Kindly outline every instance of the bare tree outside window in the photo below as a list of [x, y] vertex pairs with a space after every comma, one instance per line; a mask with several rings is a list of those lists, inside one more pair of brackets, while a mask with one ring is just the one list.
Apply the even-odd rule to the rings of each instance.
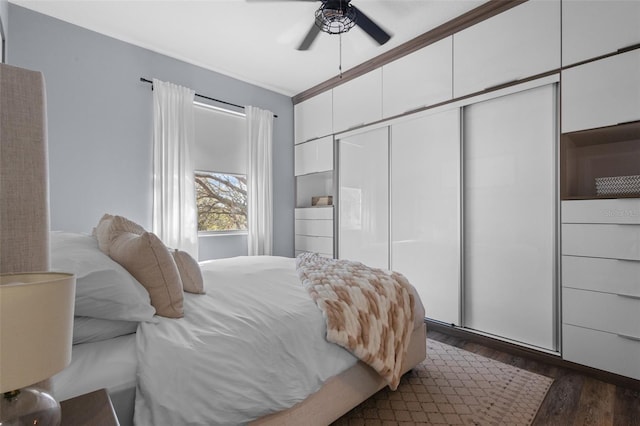
[[247, 193], [246, 176], [209, 172], [195, 172], [196, 200], [198, 211], [198, 232], [247, 231]]

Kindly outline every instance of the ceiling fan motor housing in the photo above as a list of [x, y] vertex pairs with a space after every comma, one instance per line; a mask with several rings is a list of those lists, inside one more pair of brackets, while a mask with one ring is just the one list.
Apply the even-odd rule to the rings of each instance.
[[324, 32], [331, 34], [339, 34], [347, 32], [356, 24], [357, 14], [356, 9], [349, 4], [349, 0], [328, 0], [323, 2], [319, 9], [315, 12], [315, 24]]

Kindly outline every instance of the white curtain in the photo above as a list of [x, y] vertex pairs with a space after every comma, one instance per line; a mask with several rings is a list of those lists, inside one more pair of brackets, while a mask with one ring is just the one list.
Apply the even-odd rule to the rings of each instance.
[[248, 255], [272, 255], [272, 149], [273, 113], [253, 106], [245, 106], [248, 144], [248, 174], [247, 178], [248, 206]]
[[154, 188], [153, 211], [153, 232], [169, 247], [186, 251], [198, 260], [197, 211], [195, 196], [193, 150], [194, 140], [194, 90], [153, 79], [154, 128]]

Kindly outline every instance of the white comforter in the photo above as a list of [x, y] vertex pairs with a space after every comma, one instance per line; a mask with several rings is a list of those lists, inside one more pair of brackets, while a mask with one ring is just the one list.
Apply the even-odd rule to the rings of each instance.
[[296, 272], [294, 258], [265, 257], [243, 257], [205, 262], [202, 266], [207, 295], [185, 294], [185, 316], [181, 319], [160, 318], [159, 323], [142, 323], [137, 333], [138, 353], [138, 383], [135, 411], [135, 425], [232, 425], [243, 424], [269, 413], [289, 408], [320, 388], [322, 382], [356, 364], [356, 358], [344, 349], [326, 340], [326, 324], [322, 314], [301, 284]]

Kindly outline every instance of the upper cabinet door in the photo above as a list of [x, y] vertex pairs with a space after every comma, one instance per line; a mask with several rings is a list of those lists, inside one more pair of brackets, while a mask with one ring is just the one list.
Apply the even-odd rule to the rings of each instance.
[[562, 132], [569, 132], [612, 125], [625, 122], [640, 120], [640, 49], [609, 57], [567, 69], [562, 72]]
[[299, 144], [295, 146], [295, 175], [298, 176], [313, 173], [328, 171], [333, 170], [333, 140], [332, 136], [329, 136]]
[[451, 36], [446, 38], [383, 66], [383, 83], [382, 87], [383, 93], [383, 117], [386, 118], [401, 114], [421, 107], [431, 105], [451, 99], [453, 95], [452, 90], [452, 70], [453, 40]]
[[530, 0], [524, 3], [466, 29], [454, 34], [454, 97], [458, 97], [560, 68], [560, 0]]
[[606, 54], [640, 43], [640, 1], [634, 0], [562, 0], [562, 65], [566, 66]]
[[295, 144], [316, 138], [329, 135], [333, 133], [332, 111], [332, 92], [329, 90], [295, 105], [294, 109], [295, 119]]
[[343, 84], [338, 86], [333, 89], [333, 120], [335, 133], [359, 126], [377, 121], [382, 118], [382, 68], [378, 68]]

